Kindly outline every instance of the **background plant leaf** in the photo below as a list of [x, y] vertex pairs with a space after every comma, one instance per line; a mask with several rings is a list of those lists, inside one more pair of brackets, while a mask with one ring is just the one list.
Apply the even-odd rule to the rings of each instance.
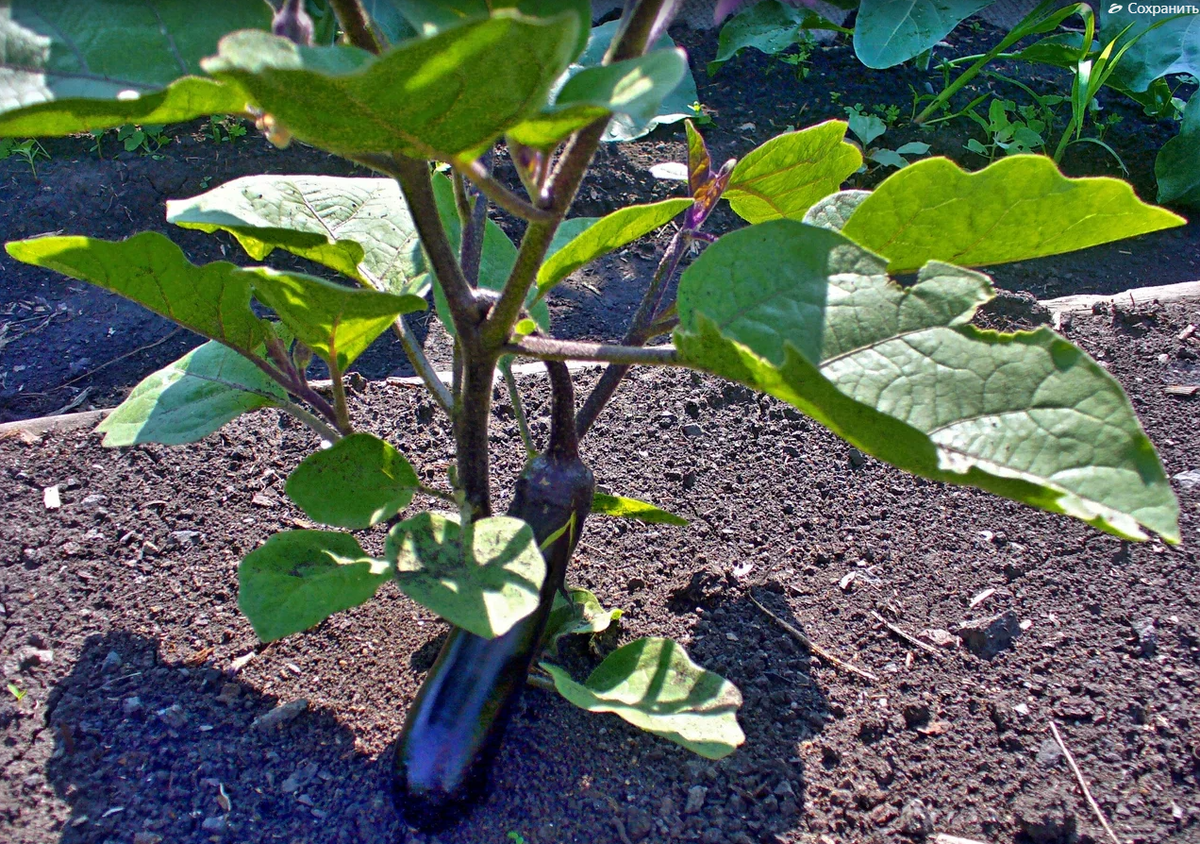
[[708, 64], [707, 71], [710, 76], [715, 75], [721, 67], [743, 49], [750, 47], [772, 56], [779, 54], [792, 45], [806, 39], [806, 30], [830, 26], [830, 22], [811, 9], [800, 5], [785, 4], [776, 0], [767, 0], [751, 4], [725, 23], [720, 30], [716, 58]]
[[1155, 172], [1158, 183], [1157, 201], [1200, 208], [1200, 97], [1193, 93], [1183, 113], [1179, 134], [1166, 142], [1160, 150], [1155, 162]]
[[863, 190], [844, 190], [828, 195], [810, 207], [804, 216], [802, 222], [835, 231], [841, 231], [847, 221], [854, 211], [871, 192]]
[[[681, 357], [690, 364], [759, 389], [797, 407], [861, 449], [904, 470], [936, 480], [972, 485], [1052, 512], [1065, 513], [1125, 538], [1145, 538], [1139, 524], [1178, 543], [1178, 506], [1156, 454], [1118, 384], [1104, 369], [1049, 329], [1013, 334], [979, 330], [967, 324], [978, 306], [993, 295], [987, 276], [936, 262], [923, 267], [916, 285], [904, 289], [887, 279], [884, 261], [837, 233], [789, 221], [776, 221], [733, 232], [709, 247], [683, 274], [677, 301], [681, 324], [675, 336]], [[754, 258], [771, 254], [770, 264]]]
[[286, 493], [310, 518], [323, 524], [351, 529], [365, 529], [392, 517], [411, 502], [414, 493], [420, 485], [415, 472], [407, 460], [389, 443], [368, 433], [354, 433], [339, 440], [329, 448], [312, 453], [294, 469], [286, 481]]
[[279, 272], [264, 266], [243, 270], [252, 282], [255, 298], [272, 309], [301, 342], [327, 363], [344, 373], [352, 362], [401, 314], [422, 310], [427, 306], [423, 298], [410, 294], [398, 296], [369, 289], [349, 287], [304, 274]]
[[664, 510], [648, 502], [632, 498], [594, 493], [591, 514], [596, 515], [633, 519], [648, 524], [664, 524], [676, 526], [687, 526], [688, 520]]
[[542, 662], [541, 667], [550, 673], [557, 689], [568, 701], [588, 711], [613, 713], [637, 727], [673, 741], [706, 758], [719, 759], [730, 754], [744, 742], [744, 735], [737, 722], [736, 713], [742, 702], [741, 694], [731, 682], [692, 663], [683, 647], [668, 639], [643, 637], [613, 652], [595, 669], [584, 684], [576, 683], [563, 668]]
[[869, 68], [880, 69], [894, 66], [917, 56], [937, 44], [961, 22], [983, 8], [992, 4], [994, 0], [875, 0], [862, 0], [859, 6], [853, 39], [856, 56]]
[[862, 165], [862, 155], [856, 147], [844, 141], [847, 122], [832, 120], [805, 129], [778, 135], [756, 148], [738, 162], [732, 173], [724, 194], [734, 212], [752, 224], [780, 218], [800, 219], [814, 203], [837, 190], [841, 183]]
[[329, 267], [385, 293], [425, 296], [429, 285], [415, 227], [396, 180], [385, 178], [357, 178], [322, 176], [283, 176], [265, 175], [239, 178], [197, 196], [167, 203], [167, 221], [181, 227], [210, 232], [221, 230], [231, 233], [253, 259], [262, 261], [277, 247]]
[[523, 521], [505, 516], [488, 517], [471, 523], [469, 535], [465, 538], [456, 517], [438, 513], [422, 513], [391, 528], [386, 542], [386, 558], [395, 565], [397, 583], [409, 597], [451, 623], [486, 639], [501, 635], [537, 608], [541, 586], [546, 574], [545, 563], [531, 528]]
[[1168, 74], [1185, 73], [1200, 77], [1200, 13], [1182, 14], [1150, 31], [1145, 31], [1161, 21], [1162, 17], [1133, 11], [1130, 4], [1101, 3], [1099, 21], [1102, 41], [1106, 42], [1118, 36], [1127, 27], [1131, 27], [1116, 41], [1118, 50], [1131, 40], [1137, 39], [1121, 58], [1112, 76], [1118, 84], [1136, 92], [1144, 91], [1157, 79]]
[[239, 567], [239, 606], [262, 641], [269, 642], [314, 626], [334, 613], [360, 604], [371, 598], [392, 573], [386, 561], [369, 557], [350, 534], [310, 530], [277, 532], [243, 559]]
[[574, 15], [564, 14], [548, 20], [502, 16], [469, 23], [431, 36], [403, 41], [378, 58], [351, 46], [302, 47], [280, 37], [254, 31], [238, 32], [221, 39], [218, 56], [204, 60], [204, 69], [220, 79], [232, 79], [248, 91], [260, 108], [269, 113], [299, 139], [342, 155], [397, 150], [415, 156], [447, 160], [462, 153], [472, 158], [503, 133], [545, 104], [551, 85], [566, 68], [577, 27]]
[[196, 442], [243, 413], [265, 407], [282, 405], [288, 401], [286, 393], [245, 356], [215, 341], [209, 341], [143, 379], [130, 393], [127, 398], [102, 421], [96, 430], [105, 434], [103, 446], [116, 447], [152, 442], [174, 445]]
[[664, 200], [656, 203], [628, 206], [611, 213], [582, 229], [576, 236], [556, 250], [542, 265], [537, 274], [537, 296], [542, 297], [560, 281], [578, 268], [659, 228], [690, 207], [693, 202], [689, 197]]
[[185, 3], [132, 3], [127, 0], [7, 0], [0, 21], [0, 135], [62, 135], [118, 126], [130, 122], [161, 123], [186, 120], [210, 114], [242, 111], [247, 98], [236, 87], [198, 78], [201, 58], [214, 52], [219, 39], [232, 30], [270, 27], [271, 7], [258, 0], [215, 0], [206, 4], [202, 16]]
[[860, 204], [842, 228], [845, 235], [865, 248], [888, 258], [891, 272], [912, 272], [932, 259], [967, 266], [983, 266], [1058, 254], [1184, 224], [1183, 217], [1141, 202], [1127, 183], [1111, 178], [1066, 178], [1045, 156], [1015, 155], [1000, 160], [981, 171], [968, 173], [946, 158], [926, 158], [892, 174]]
[[5, 248], [14, 259], [53, 270], [111, 291], [141, 304], [152, 311], [210, 339], [217, 340], [247, 354], [263, 342], [269, 330], [250, 310], [250, 276], [240, 268], [228, 262], [216, 262], [200, 266], [190, 263], [178, 246], [161, 233], [144, 232], [118, 242], [78, 236], [45, 237], [7, 243]]
[[543, 637], [549, 652], [556, 654], [558, 639], [567, 635], [602, 633], [623, 616], [623, 609], [605, 609], [595, 594], [586, 589], [573, 588], [569, 590], [571, 598], [570, 603], [560, 592], [556, 592]]

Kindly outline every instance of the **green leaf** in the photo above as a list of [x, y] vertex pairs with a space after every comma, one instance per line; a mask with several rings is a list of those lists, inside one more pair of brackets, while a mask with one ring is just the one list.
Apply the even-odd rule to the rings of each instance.
[[[489, 218], [486, 222], [480, 266], [479, 287], [497, 291], [502, 290], [516, 261], [517, 249], [501, 228]], [[435, 199], [443, 226], [454, 251], [459, 253], [461, 240], [461, 225], [450, 179], [442, 174], [434, 174], [433, 185]], [[536, 291], [531, 289], [526, 298], [526, 306], [541, 329], [549, 332], [550, 324], [550, 313], [547, 305], [535, 299]], [[449, 334], [454, 337], [455, 332], [444, 293], [435, 279], [433, 286], [436, 312]]]
[[968, 173], [946, 158], [926, 158], [892, 174], [861, 203], [844, 226], [842, 233], [862, 246], [888, 258], [891, 272], [912, 272], [931, 260], [941, 260], [965, 266], [984, 266], [1068, 252], [1186, 223], [1180, 216], [1141, 202], [1127, 183], [1112, 178], [1067, 178], [1060, 173], [1051, 159], [1043, 156], [1017, 155], [1000, 160], [977, 173]]
[[[1100, 26], [1103, 41], [1107, 41], [1124, 32], [1117, 42], [1118, 49], [1136, 39], [1122, 57], [1114, 73], [1115, 80], [1119, 80], [1119, 87], [1126, 87], [1135, 92], [1145, 91], [1157, 79], [1167, 75], [1185, 73], [1200, 77], [1200, 16], [1194, 12], [1180, 15], [1173, 20], [1169, 20], [1151, 31], [1146, 31], [1163, 19], [1154, 15], [1134, 12], [1131, 6], [1102, 3], [1100, 7]], [[1172, 4], [1164, 4], [1164, 8], [1170, 8]]]
[[642, 123], [654, 120], [664, 100], [688, 74], [686, 55], [681, 49], [669, 48], [652, 51], [644, 56], [604, 66], [584, 68], [573, 74], [558, 92], [554, 104], [543, 109], [541, 113], [510, 130], [510, 137], [528, 146], [545, 149], [553, 146], [576, 130], [607, 114], [623, 114], [628, 120]]
[[410, 598], [455, 625], [487, 639], [502, 635], [538, 607], [541, 586], [546, 574], [545, 563], [531, 528], [523, 521], [503, 515], [473, 521], [464, 533], [456, 516], [425, 512], [392, 527], [386, 542], [386, 558], [395, 565], [398, 585]]
[[495, 9], [514, 9], [529, 17], [551, 17], [569, 9], [578, 15], [579, 25], [573, 57], [578, 55], [586, 48], [592, 11], [589, 0], [390, 0], [395, 7], [420, 34], [429, 35], [461, 25], [467, 21], [488, 18]]
[[420, 485], [415, 472], [407, 460], [389, 443], [370, 434], [354, 433], [341, 439], [328, 449], [312, 453], [291, 473], [286, 484], [286, 493], [309, 517], [324, 524], [351, 529], [365, 529], [392, 517], [411, 502], [414, 493]]
[[835, 231], [841, 231], [846, 222], [857, 207], [870, 195], [870, 191], [860, 190], [846, 190], [828, 195], [809, 208], [801, 222]]
[[[972, 485], [1052, 512], [1065, 513], [1125, 538], [1145, 538], [1139, 523], [1176, 543], [1178, 507], [1158, 458], [1119, 386], [1104, 369], [1049, 329], [1013, 334], [979, 330], [968, 324], [976, 308], [994, 295], [987, 276], [933, 261], [923, 268], [915, 285], [904, 289], [887, 279], [884, 261], [834, 232], [790, 221], [776, 221], [733, 232], [709, 247], [682, 275], [678, 299], [681, 324], [675, 336], [681, 358], [689, 364], [759, 389], [795, 406], [859, 448], [899, 468], [935, 480]], [[772, 255], [768, 264], [755, 256]]]
[[[694, 80], [688, 71], [679, 83], [659, 103], [654, 115], [646, 119], [627, 114], [617, 114], [610, 123], [603, 138], [604, 141], [628, 141], [644, 136], [660, 125], [677, 122], [693, 115], [691, 107], [699, 98]], [[570, 72], [577, 73], [588, 67], [601, 68], [604, 56], [617, 31], [619, 21], [613, 21], [593, 28], [590, 33], [587, 48], [572, 67]], [[670, 37], [664, 34], [653, 46], [652, 55], [660, 51], [673, 51], [676, 45]], [[661, 85], [657, 83], [653, 89], [648, 88], [645, 79], [635, 76], [638, 86], [646, 89], [656, 96]], [[664, 63], [672, 63], [677, 60], [663, 57]], [[595, 78], [604, 79], [603, 73]], [[659, 82], [664, 82], [667, 77], [663, 76]]]
[[167, 202], [167, 221], [184, 228], [211, 232], [222, 230], [231, 233], [254, 260], [264, 260], [276, 247], [324, 265], [383, 292], [424, 296], [429, 288], [415, 226], [396, 180], [385, 178], [352, 178], [325, 176], [280, 176], [266, 175], [239, 178], [195, 197]]
[[240, 268], [228, 262], [218, 262], [197, 266], [188, 261], [179, 247], [163, 235], [155, 232], [143, 232], [126, 240], [115, 242], [76, 236], [45, 237], [7, 243], [5, 248], [14, 259], [53, 270], [124, 296], [197, 333], [248, 354], [263, 342], [269, 329], [250, 310], [250, 277]]
[[557, 653], [557, 640], [567, 635], [603, 633], [624, 614], [622, 609], [606, 610], [594, 593], [582, 588], [569, 589], [571, 599], [570, 603], [560, 592], [556, 592], [543, 638], [551, 652]]
[[243, 559], [239, 567], [239, 606], [262, 641], [269, 642], [314, 626], [334, 613], [360, 604], [370, 599], [391, 574], [388, 562], [368, 556], [353, 537], [344, 533], [308, 530], [278, 532]]
[[540, 666], [550, 673], [557, 689], [568, 701], [588, 711], [614, 713], [635, 726], [670, 740], [706, 758], [719, 759], [731, 754], [746, 739], [735, 717], [743, 699], [737, 688], [719, 675], [701, 668], [691, 661], [683, 647], [666, 638], [643, 638], [630, 643], [613, 652], [593, 671], [584, 684], [576, 683], [564, 669], [543, 662]]
[[1158, 183], [1158, 201], [1196, 207], [1200, 207], [1200, 98], [1194, 92], [1184, 111], [1179, 134], [1165, 143], [1158, 153], [1155, 164], [1155, 172]]
[[537, 279], [537, 296], [542, 297], [561, 280], [582, 266], [657, 229], [691, 206], [692, 200], [686, 197], [669, 199], [652, 204], [629, 206], [613, 212], [588, 225], [579, 224], [581, 231], [550, 256], [539, 269]]
[[777, 0], [765, 0], [748, 6], [722, 26], [719, 36], [716, 58], [708, 65], [709, 76], [715, 75], [722, 65], [743, 49], [750, 47], [772, 56], [805, 39], [807, 29], [828, 27], [829, 22], [810, 9], [781, 3]]
[[648, 524], [664, 524], [678, 526], [686, 526], [689, 522], [685, 519], [661, 509], [650, 503], [636, 499], [599, 493], [594, 493], [591, 514], [623, 518], [629, 518]]
[[840, 184], [863, 164], [859, 149], [844, 141], [847, 124], [843, 121], [828, 121], [809, 128], [776, 136], [753, 150], [735, 166], [724, 194], [735, 213], [752, 223], [781, 218], [800, 219], [815, 202], [837, 190]]
[[503, 11], [491, 19], [472, 22], [428, 37], [406, 40], [378, 57], [349, 46], [301, 47], [285, 39], [254, 31], [238, 32], [221, 39], [218, 56], [204, 60], [204, 69], [218, 78], [234, 80], [250, 93], [260, 108], [269, 113], [299, 139], [342, 155], [395, 150], [418, 157], [448, 159], [462, 154], [470, 158], [543, 105], [554, 81], [566, 69], [577, 30], [577, 16], [568, 12], [547, 20], [517, 17]]
[[962, 21], [981, 9], [991, 4], [995, 0], [906, 0], [900, 3], [893, 0], [862, 0], [854, 29], [853, 43], [857, 56], [867, 67], [878, 69], [894, 66], [915, 57], [934, 46]]
[[411, 294], [399, 296], [368, 289], [348, 287], [303, 274], [279, 272], [264, 266], [245, 270], [253, 285], [255, 297], [274, 311], [296, 337], [324, 361], [344, 373], [352, 362], [400, 315], [425, 309], [425, 299]]
[[174, 445], [196, 442], [243, 413], [260, 408], [285, 404], [288, 395], [244, 355], [211, 340], [143, 379], [122, 403], [108, 415], [95, 430], [105, 434], [103, 446], [116, 447], [152, 442]]
[[155, 5], [116, 0], [8, 0], [0, 14], [0, 136], [63, 135], [118, 126], [127, 123], [168, 123], [216, 113], [243, 111], [247, 97], [236, 88], [196, 77], [201, 58], [212, 53], [220, 37], [235, 29], [270, 28], [271, 7], [255, 0], [216, 0], [206, 4], [202, 16], [186, 4], [168, 3]]

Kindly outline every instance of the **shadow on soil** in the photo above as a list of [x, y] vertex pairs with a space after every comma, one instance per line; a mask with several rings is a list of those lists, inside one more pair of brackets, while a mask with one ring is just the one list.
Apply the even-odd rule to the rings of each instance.
[[[71, 674], [54, 689], [47, 704], [57, 748], [45, 772], [57, 795], [71, 806], [59, 842], [262, 841], [395, 842], [426, 840], [406, 833], [388, 800], [387, 752], [377, 759], [355, 749], [355, 735], [328, 709], [310, 709], [278, 727], [251, 726], [280, 701], [213, 668], [164, 662], [155, 641], [121, 632], [89, 638]], [[694, 658], [723, 672], [742, 688], [747, 702], [741, 720], [748, 739], [746, 747], [725, 760], [710, 762], [607, 716], [588, 715], [549, 693], [529, 690], [510, 730], [492, 797], [460, 827], [440, 836], [441, 842], [504, 841], [504, 828], [522, 830], [530, 844], [572, 840], [577, 836], [617, 836], [636, 842], [682, 837], [702, 841], [755, 842], [797, 825], [804, 802], [804, 774], [795, 748], [824, 722], [827, 701], [808, 675], [808, 657], [744, 599], [704, 601], [705, 610], [691, 648]], [[438, 636], [412, 656], [412, 668], [427, 668], [444, 636]], [[557, 783], [551, 794], [531, 783]]]

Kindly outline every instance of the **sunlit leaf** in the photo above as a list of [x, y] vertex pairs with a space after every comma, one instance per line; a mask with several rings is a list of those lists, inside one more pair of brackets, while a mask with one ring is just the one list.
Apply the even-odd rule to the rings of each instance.
[[342, 438], [330, 448], [312, 453], [293, 470], [286, 483], [286, 494], [313, 520], [329, 525], [351, 529], [368, 528], [393, 516], [409, 504], [420, 485], [415, 472], [407, 460], [390, 444], [368, 433], [356, 433]]

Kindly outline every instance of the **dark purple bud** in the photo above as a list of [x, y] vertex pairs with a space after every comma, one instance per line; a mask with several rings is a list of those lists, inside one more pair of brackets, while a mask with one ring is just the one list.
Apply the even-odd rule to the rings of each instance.
[[272, 33], [286, 38], [299, 45], [311, 46], [313, 42], [314, 26], [312, 19], [304, 8], [303, 0], [284, 0], [283, 4], [274, 17], [272, 23]]

